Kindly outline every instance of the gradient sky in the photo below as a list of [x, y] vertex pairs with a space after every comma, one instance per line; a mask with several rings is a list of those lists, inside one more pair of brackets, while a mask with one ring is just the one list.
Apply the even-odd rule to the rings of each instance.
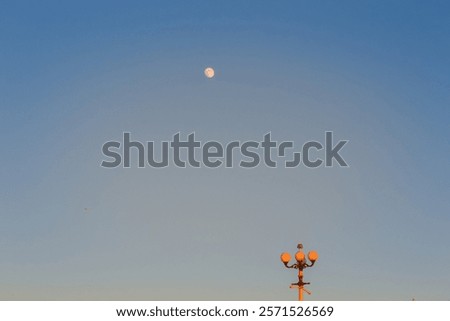
[[[305, 271], [305, 280], [311, 282], [312, 300], [450, 300], [450, 124], [450, 4], [446, 1], [222, 1], [77, 1], [62, 3], [58, 1], [1, 1], [0, 6], [0, 132], [1, 136], [0, 199], [0, 299], [178, 300], [296, 300], [297, 294], [287, 286], [296, 280], [296, 272], [284, 268], [278, 257], [283, 250], [294, 253], [298, 242], [303, 242], [306, 250], [316, 249], [320, 256], [315, 267]], [[351, 167], [272, 169], [263, 166], [249, 170], [233, 168], [102, 169], [101, 146], [107, 140], [119, 140], [126, 130], [137, 140], [167, 140], [178, 131], [185, 136], [193, 131], [201, 140], [259, 140], [270, 130], [275, 140], [294, 140], [298, 146], [309, 139], [323, 140], [326, 130], [333, 130], [336, 138], [350, 140], [341, 152]], [[208, 81], [201, 72], [209, 65], [216, 69], [216, 77]]]

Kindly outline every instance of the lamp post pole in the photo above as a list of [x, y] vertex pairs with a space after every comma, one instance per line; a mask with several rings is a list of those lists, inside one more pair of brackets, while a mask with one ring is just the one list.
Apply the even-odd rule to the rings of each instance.
[[305, 268], [312, 267], [315, 263], [318, 258], [318, 253], [315, 251], [310, 251], [308, 254], [308, 258], [311, 263], [307, 263], [307, 261], [304, 252], [302, 251], [303, 247], [302, 243], [297, 245], [298, 250], [295, 255], [296, 263], [289, 265], [289, 262], [291, 258], [290, 254], [286, 252], [283, 252], [280, 257], [281, 261], [282, 261], [286, 268], [291, 268], [298, 269], [298, 283], [292, 283], [290, 287], [293, 288], [298, 288], [298, 297], [299, 301], [303, 301], [303, 291], [309, 294], [312, 294], [308, 290], [304, 288], [304, 285], [311, 284], [308, 282], [303, 282], [303, 271]]

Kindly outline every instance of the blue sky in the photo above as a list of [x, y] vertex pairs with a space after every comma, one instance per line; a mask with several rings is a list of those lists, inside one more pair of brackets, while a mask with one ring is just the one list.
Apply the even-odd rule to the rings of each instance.
[[[314, 295], [306, 299], [427, 300], [448, 300], [450, 262], [449, 171], [450, 5], [444, 1], [359, 1], [217, 2], [154, 1], [40, 2], [3, 1], [0, 6], [0, 132], [2, 139], [0, 178], [0, 299], [140, 299], [295, 300], [296, 294], [287, 286], [296, 279], [294, 271], [285, 270], [279, 260], [281, 251], [295, 251], [298, 241], [320, 253], [318, 264], [304, 273]], [[101, 145], [108, 140], [119, 140], [125, 130], [138, 140], [167, 140], [177, 132], [221, 141], [261, 139], [270, 130], [275, 140], [294, 140], [298, 145], [310, 139], [322, 140], [326, 130], [332, 130], [338, 139], [349, 139], [344, 154], [350, 168], [242, 169], [102, 169]], [[209, 82], [202, 73], [206, 66], [214, 66], [217, 76]]]

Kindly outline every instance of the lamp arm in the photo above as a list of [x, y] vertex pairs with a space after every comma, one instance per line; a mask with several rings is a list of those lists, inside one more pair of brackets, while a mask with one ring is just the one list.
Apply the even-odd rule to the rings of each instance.
[[315, 261], [312, 261], [311, 264], [306, 263], [305, 262], [304, 267], [312, 267], [315, 263]]
[[285, 267], [288, 268], [298, 268], [297, 264], [293, 264], [289, 266], [288, 263], [284, 263]]

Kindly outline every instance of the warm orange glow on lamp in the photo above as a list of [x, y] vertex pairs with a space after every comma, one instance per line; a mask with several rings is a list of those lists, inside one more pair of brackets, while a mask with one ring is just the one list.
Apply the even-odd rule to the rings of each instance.
[[290, 287], [293, 288], [298, 288], [299, 293], [298, 296], [299, 301], [303, 301], [303, 291], [307, 292], [308, 294], [312, 293], [304, 288], [304, 285], [311, 284], [308, 282], [303, 282], [303, 269], [310, 267], [314, 265], [318, 258], [318, 254], [316, 251], [312, 251], [308, 252], [308, 258], [311, 263], [308, 264], [303, 250], [302, 252], [303, 247], [302, 243], [297, 245], [298, 250], [295, 255], [296, 264], [289, 265], [289, 261], [291, 260], [291, 256], [288, 252], [283, 252], [280, 257], [281, 261], [282, 261], [286, 268], [291, 268], [298, 269], [298, 283], [292, 283]]

